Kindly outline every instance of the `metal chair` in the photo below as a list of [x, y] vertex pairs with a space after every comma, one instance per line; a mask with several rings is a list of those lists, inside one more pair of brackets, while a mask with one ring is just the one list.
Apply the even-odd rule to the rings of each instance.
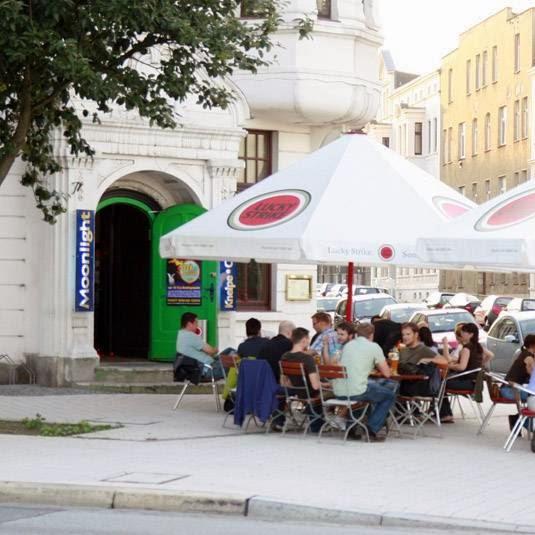
[[454, 403], [457, 402], [463, 419], [465, 419], [465, 414], [460, 401], [461, 396], [468, 399], [473, 412], [476, 418], [482, 423], [484, 416], [480, 404], [475, 401], [474, 394], [474, 388], [470, 389], [454, 389], [448, 388], [447, 384], [449, 380], [465, 377], [481, 372], [483, 368], [478, 368], [466, 371], [447, 376], [443, 384], [442, 394], [440, 400], [440, 407], [446, 397], [450, 400], [450, 404], [453, 412]]
[[[278, 363], [281, 371], [281, 384], [285, 398], [285, 408], [284, 413], [285, 419], [282, 431], [283, 436], [288, 429], [290, 422], [296, 429], [303, 429], [303, 437], [307, 433], [311, 425], [316, 421], [321, 420], [321, 398], [311, 396], [305, 371], [302, 363], [284, 361], [282, 360]], [[302, 385], [295, 385], [293, 381], [299, 381]]]
[[[227, 384], [228, 378], [228, 372], [231, 370], [235, 370], [237, 376], [239, 368], [239, 364], [237, 355], [233, 354], [227, 355], [221, 355], [220, 360], [224, 378], [225, 384]], [[232, 408], [225, 416], [222, 426], [224, 428], [228, 418], [234, 414], [234, 408]], [[229, 394], [233, 402], [235, 401], [236, 387], [230, 389]]]
[[[199, 363], [201, 375], [203, 375], [206, 370], [210, 376], [212, 391], [215, 400], [216, 410], [217, 412], [221, 412], [221, 406], [217, 382], [215, 380], [213, 372], [213, 367], [208, 364]], [[179, 394], [175, 403], [172, 410], [176, 410], [179, 406], [189, 386], [193, 384], [195, 385], [199, 383], [193, 383], [190, 379], [185, 379], [183, 388]]]
[[[519, 417], [504, 445], [505, 452], [510, 452], [511, 449], [521, 431], [524, 426], [524, 424], [528, 419], [532, 421], [528, 427], [528, 438], [533, 432], [533, 420], [535, 417], [535, 412], [527, 408], [522, 408], [519, 412]], [[531, 396], [535, 396], [535, 392], [532, 391], [516, 383], [512, 382], [508, 384], [520, 392], [526, 392]], [[533, 449], [533, 442], [532, 447]]]
[[[348, 379], [347, 369], [343, 366], [337, 365], [317, 365], [317, 369], [320, 379], [320, 396], [324, 423], [319, 431], [318, 438], [321, 439], [322, 435], [325, 430], [340, 430], [336, 418], [336, 411], [340, 409], [346, 409], [347, 413], [346, 417], [348, 425], [346, 427], [343, 437], [345, 443], [352, 429], [358, 427], [363, 430], [367, 441], [369, 442], [369, 435], [368, 430], [364, 422], [369, 406], [369, 402], [357, 401], [353, 401], [349, 400]], [[335, 380], [341, 382], [338, 384], [344, 384], [346, 392], [346, 400], [334, 398], [326, 399], [326, 393], [332, 393], [332, 389], [326, 387], [326, 381]], [[358, 416], [354, 415], [358, 410]]]

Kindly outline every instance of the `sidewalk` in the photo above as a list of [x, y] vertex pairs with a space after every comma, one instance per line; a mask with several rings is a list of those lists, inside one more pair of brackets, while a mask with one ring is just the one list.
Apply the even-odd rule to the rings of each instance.
[[[176, 396], [158, 395], [99, 395], [61, 396], [0, 396], [0, 419], [19, 419], [40, 413], [49, 421], [71, 421], [120, 422], [123, 428], [70, 438], [52, 438], [0, 435], [0, 472], [4, 481], [83, 484], [215, 493], [246, 497], [258, 496], [324, 508], [438, 516], [456, 519], [471, 519], [535, 526], [535, 520], [530, 473], [534, 458], [527, 440], [518, 440], [511, 453], [506, 454], [502, 448], [507, 432], [507, 418], [510, 408], [498, 408], [484, 435], [476, 436], [478, 425], [467, 408], [467, 420], [443, 427], [444, 438], [390, 438], [383, 444], [349, 442], [344, 445], [339, 437], [326, 437], [320, 444], [314, 436], [301, 437], [238, 431], [221, 427], [224, 415], [215, 413], [213, 397], [197, 395], [186, 396], [178, 412], [171, 409]], [[429, 425], [429, 434], [436, 431]]]

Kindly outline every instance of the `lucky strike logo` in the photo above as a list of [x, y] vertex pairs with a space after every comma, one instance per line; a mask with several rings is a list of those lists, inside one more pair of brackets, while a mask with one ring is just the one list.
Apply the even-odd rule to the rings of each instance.
[[510, 197], [496, 205], [483, 215], [474, 225], [475, 230], [483, 232], [497, 230], [515, 225], [531, 219], [535, 216], [535, 188]]
[[311, 197], [309, 193], [303, 190], [282, 190], [274, 192], [270, 192], [250, 199], [234, 209], [228, 219], [228, 225], [235, 230], [257, 230], [269, 228], [282, 224], [292, 219], [304, 211], [310, 202]]
[[394, 258], [395, 254], [395, 250], [393, 246], [389, 245], [383, 245], [379, 248], [378, 253], [380, 258], [385, 261], [390, 261]]
[[471, 209], [470, 206], [459, 201], [446, 197], [439, 197], [433, 197], [433, 202], [438, 209], [446, 218], [450, 219], [454, 219], [465, 213]]

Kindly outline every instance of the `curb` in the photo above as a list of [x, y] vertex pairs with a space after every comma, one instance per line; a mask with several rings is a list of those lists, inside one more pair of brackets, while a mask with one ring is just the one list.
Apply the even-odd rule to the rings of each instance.
[[36, 483], [5, 481], [0, 483], [0, 503], [124, 509], [149, 510], [169, 512], [218, 514], [240, 516], [262, 520], [295, 521], [358, 526], [467, 531], [489, 533], [535, 533], [535, 526], [525, 525], [405, 513], [331, 509], [275, 500], [258, 496], [248, 497], [237, 495], [155, 489], [92, 485]]

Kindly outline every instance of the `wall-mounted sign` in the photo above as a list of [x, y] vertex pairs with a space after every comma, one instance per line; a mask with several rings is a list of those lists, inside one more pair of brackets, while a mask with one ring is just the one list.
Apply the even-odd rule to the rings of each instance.
[[307, 301], [312, 299], [312, 277], [307, 275], [287, 275], [286, 280], [286, 300], [291, 301]]
[[219, 277], [220, 294], [219, 305], [221, 311], [232, 311], [236, 310], [237, 300], [237, 286], [238, 270], [236, 262], [226, 261], [220, 262]]
[[76, 243], [75, 294], [75, 311], [80, 312], [90, 312], [94, 310], [94, 236], [95, 214], [94, 210], [76, 210]]
[[200, 306], [202, 302], [202, 287], [201, 289], [202, 275], [201, 262], [193, 260], [171, 259], [167, 259], [167, 305], [175, 306], [179, 305]]

